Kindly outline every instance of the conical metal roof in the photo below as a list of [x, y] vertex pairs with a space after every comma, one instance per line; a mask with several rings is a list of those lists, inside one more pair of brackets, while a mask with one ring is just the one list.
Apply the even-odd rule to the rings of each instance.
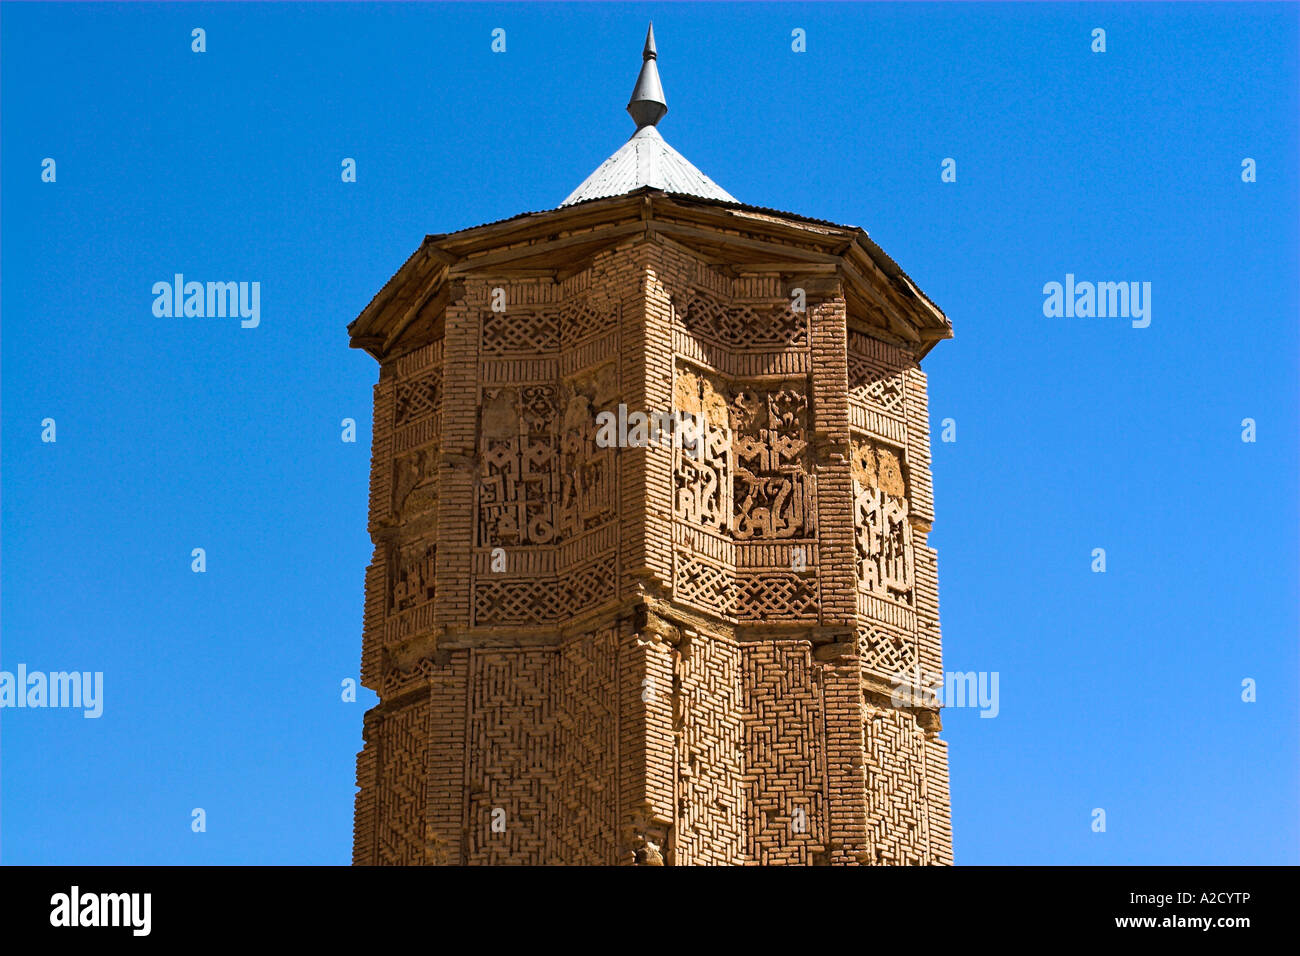
[[653, 125], [639, 128], [631, 139], [605, 161], [561, 203], [561, 207], [592, 199], [625, 194], [646, 185], [672, 193], [678, 193], [731, 202], [737, 201], [666, 142]]
[[729, 202], [738, 202], [666, 142], [655, 127], [668, 110], [657, 68], [657, 53], [651, 23], [643, 51], [643, 63], [627, 109], [638, 125], [638, 129], [629, 140], [604, 162], [561, 203], [561, 207], [592, 199], [620, 195], [647, 186], [670, 192]]

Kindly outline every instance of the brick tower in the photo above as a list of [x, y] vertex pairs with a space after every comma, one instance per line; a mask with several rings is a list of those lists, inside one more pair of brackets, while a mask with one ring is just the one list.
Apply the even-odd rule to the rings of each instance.
[[351, 344], [377, 358], [369, 519], [375, 554], [366, 574], [362, 680], [381, 700], [366, 716], [355, 810], [355, 864], [517, 863], [656, 864], [951, 864], [946, 747], [932, 700], [897, 691], [941, 670], [936, 558], [926, 541], [933, 517], [926, 386], [918, 361], [952, 330], [948, 319], [862, 230], [739, 203], [670, 147], [655, 127], [666, 112], [651, 32], [629, 109], [638, 131], [559, 207], [427, 239], [350, 326]]

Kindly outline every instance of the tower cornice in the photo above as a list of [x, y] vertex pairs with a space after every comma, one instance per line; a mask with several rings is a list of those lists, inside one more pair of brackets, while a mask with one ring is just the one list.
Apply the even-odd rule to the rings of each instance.
[[559, 282], [583, 268], [598, 252], [621, 244], [660, 237], [680, 243], [700, 255], [740, 272], [787, 273], [832, 272], [842, 279], [852, 315], [864, 324], [881, 328], [922, 357], [939, 341], [953, 336], [950, 320], [862, 229], [770, 209], [666, 193], [647, 187], [631, 193], [517, 216], [447, 234], [430, 235], [349, 326], [351, 344], [380, 359], [400, 348], [405, 331], [421, 319], [434, 319], [448, 301], [453, 280], [471, 276], [524, 277], [550, 276]]

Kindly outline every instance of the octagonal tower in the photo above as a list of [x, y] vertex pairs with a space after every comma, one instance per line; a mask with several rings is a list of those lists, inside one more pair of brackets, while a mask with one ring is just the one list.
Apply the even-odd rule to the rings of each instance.
[[[941, 864], [952, 862], [946, 755], [936, 704], [905, 689], [941, 669], [935, 552], [926, 545], [933, 518], [924, 356], [952, 325], [863, 230], [739, 203], [668, 145], [655, 127], [666, 112], [651, 31], [630, 106], [638, 131], [559, 207], [427, 239], [350, 326], [351, 343], [377, 358], [369, 519], [375, 554], [366, 575], [362, 679], [381, 699], [367, 715], [357, 773], [354, 863]], [[637, 414], [665, 426], [645, 440]]]

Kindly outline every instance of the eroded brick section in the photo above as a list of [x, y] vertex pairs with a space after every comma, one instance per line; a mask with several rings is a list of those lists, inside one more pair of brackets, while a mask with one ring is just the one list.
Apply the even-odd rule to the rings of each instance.
[[621, 646], [620, 672], [624, 722], [620, 740], [621, 809], [619, 863], [663, 865], [671, 855], [675, 809], [674, 651], [667, 642], [661, 623], [651, 619], [649, 627], [624, 639]]

